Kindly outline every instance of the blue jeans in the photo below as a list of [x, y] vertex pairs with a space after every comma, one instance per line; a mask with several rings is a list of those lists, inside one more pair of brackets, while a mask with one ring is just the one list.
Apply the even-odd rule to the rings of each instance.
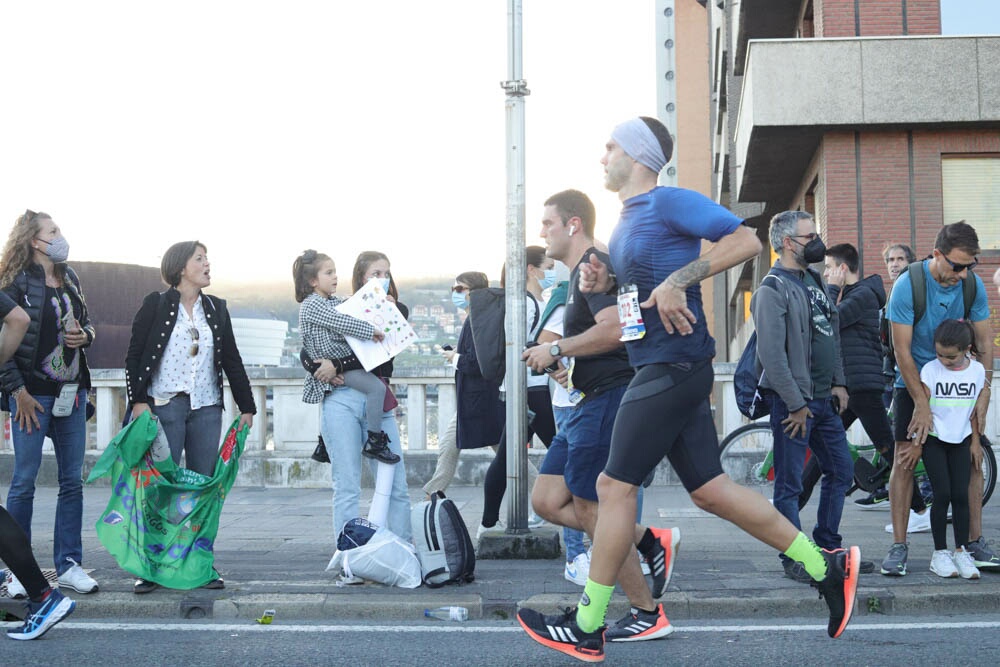
[[793, 438], [786, 433], [781, 423], [789, 414], [787, 407], [777, 394], [767, 391], [766, 396], [770, 406], [770, 423], [774, 440], [774, 465], [775, 477], [773, 501], [776, 508], [797, 527], [801, 528], [798, 503], [802, 487], [802, 476], [807, 448], [811, 449], [819, 464], [822, 474], [817, 521], [813, 530], [813, 541], [824, 549], [836, 549], [842, 547], [842, 538], [838, 531], [844, 505], [845, 495], [853, 480], [853, 463], [849, 451], [845, 431], [840, 417], [834, 409], [831, 398], [809, 400], [807, 405], [813, 416], [807, 419], [806, 434]]
[[[566, 558], [567, 562], [572, 562], [579, 555], [586, 551], [584, 544], [584, 532], [565, 527], [563, 529], [563, 537], [566, 548]], [[563, 406], [553, 406], [553, 413], [556, 425], [558, 430], [563, 430], [565, 421], [574, 409], [573, 407]], [[643, 490], [640, 486], [637, 501], [637, 523], [641, 523], [643, 496]]]
[[[322, 402], [321, 430], [331, 462], [334, 495], [333, 500], [333, 526], [335, 540], [348, 520], [359, 517], [362, 450], [369, 428], [366, 417], [365, 395], [349, 387], [341, 387], [327, 394]], [[389, 529], [405, 541], [411, 541], [410, 502], [399, 432], [394, 415], [391, 411], [383, 414], [381, 429], [389, 436], [389, 449], [401, 457], [400, 462], [393, 465], [394, 474], [387, 519]], [[377, 462], [368, 459], [373, 476], [377, 468]]]
[[87, 391], [80, 389], [72, 413], [65, 417], [52, 417], [51, 412], [56, 396], [33, 396], [44, 410], [36, 413], [40, 426], [37, 430], [32, 426], [30, 435], [18, 426], [15, 403], [12, 399], [12, 433], [15, 456], [14, 470], [8, 498], [8, 511], [28, 536], [30, 542], [35, 483], [42, 459], [42, 447], [46, 435], [52, 439], [58, 470], [59, 490], [56, 509], [53, 544], [54, 563], [57, 574], [62, 574], [76, 563], [82, 563], [82, 511], [83, 505], [82, 472], [86, 443], [86, 414]]
[[207, 476], [213, 476], [218, 460], [219, 447], [222, 434], [222, 405], [205, 406], [191, 411], [189, 395], [176, 395], [165, 405], [150, 404], [150, 409], [160, 422], [168, 442], [173, 460], [177, 465], [181, 465], [181, 455], [184, 454], [186, 468]]

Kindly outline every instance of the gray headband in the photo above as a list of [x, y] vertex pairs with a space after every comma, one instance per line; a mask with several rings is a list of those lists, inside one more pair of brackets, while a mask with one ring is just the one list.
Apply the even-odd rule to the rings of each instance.
[[639, 117], [624, 122], [615, 127], [611, 135], [612, 140], [623, 149], [627, 155], [657, 174], [663, 169], [667, 162], [659, 142], [648, 126]]

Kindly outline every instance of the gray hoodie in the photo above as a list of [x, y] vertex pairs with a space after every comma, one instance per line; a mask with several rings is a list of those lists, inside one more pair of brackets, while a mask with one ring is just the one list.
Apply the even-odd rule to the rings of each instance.
[[[806, 287], [803, 282], [804, 270], [789, 270], [776, 263], [760, 286], [754, 293], [751, 300], [751, 310], [757, 335], [757, 373], [765, 373], [759, 387], [776, 392], [791, 412], [799, 410], [813, 397], [815, 390], [811, 376], [811, 307]], [[842, 363], [838, 312], [831, 304], [835, 354], [832, 386], [846, 386]], [[819, 285], [824, 285], [821, 276], [814, 271], [809, 271]]]

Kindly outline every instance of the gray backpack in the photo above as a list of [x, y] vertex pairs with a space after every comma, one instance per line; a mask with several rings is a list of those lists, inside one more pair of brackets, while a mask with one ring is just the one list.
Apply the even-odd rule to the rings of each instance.
[[468, 530], [454, 502], [439, 492], [432, 496], [431, 500], [418, 503], [411, 510], [413, 537], [420, 566], [423, 583], [429, 587], [436, 588], [452, 582], [470, 582], [474, 580], [475, 554]]

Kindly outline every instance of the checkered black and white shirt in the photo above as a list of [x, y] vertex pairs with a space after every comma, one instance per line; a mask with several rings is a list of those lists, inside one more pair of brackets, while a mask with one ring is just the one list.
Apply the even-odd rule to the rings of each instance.
[[[325, 298], [313, 292], [300, 304], [299, 325], [303, 346], [308, 354], [313, 360], [326, 359], [335, 359], [349, 357], [353, 353], [345, 338], [349, 336], [365, 340], [371, 340], [375, 330], [371, 324], [337, 310], [336, 306], [346, 301], [336, 296]], [[322, 401], [325, 394], [335, 388], [331, 385], [319, 381], [308, 375], [304, 383], [303, 403], [318, 403]]]

